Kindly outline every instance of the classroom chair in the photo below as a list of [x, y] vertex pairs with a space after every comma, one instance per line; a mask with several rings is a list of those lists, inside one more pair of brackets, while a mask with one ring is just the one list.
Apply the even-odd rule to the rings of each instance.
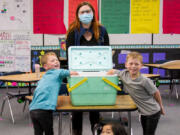
[[[27, 91], [22, 91], [18, 85], [18, 89], [15, 91], [8, 91], [8, 86], [7, 84], [6, 88], [8, 92], [7, 92], [5, 97], [4, 98], [2, 103], [0, 115], [2, 116], [2, 112], [3, 113], [6, 100], [8, 101], [8, 104], [12, 120], [13, 124], [15, 123], [14, 116], [12, 109], [11, 103], [10, 100], [14, 98], [17, 98], [17, 100], [20, 104], [24, 99], [25, 101], [25, 96], [29, 95], [29, 92]], [[16, 71], [14, 72], [4, 73], [4, 75], [9, 75], [20, 74], [23, 72]], [[24, 104], [23, 111], [24, 112], [26, 104]]]

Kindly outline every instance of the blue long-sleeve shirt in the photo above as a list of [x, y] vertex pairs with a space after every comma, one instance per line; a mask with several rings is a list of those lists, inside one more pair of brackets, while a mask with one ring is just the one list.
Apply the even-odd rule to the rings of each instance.
[[40, 81], [39, 81], [34, 93], [32, 102], [31, 103], [29, 109], [32, 110], [42, 109], [43, 110], [55, 110], [57, 105], [57, 99], [59, 91], [61, 86], [62, 80], [70, 75], [70, 72], [68, 70], [60, 69], [53, 69], [49, 70], [45, 73]]

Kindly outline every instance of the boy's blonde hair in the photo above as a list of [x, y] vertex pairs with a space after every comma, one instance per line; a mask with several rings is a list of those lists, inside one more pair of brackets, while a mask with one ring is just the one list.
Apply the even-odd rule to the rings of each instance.
[[46, 53], [42, 56], [41, 57], [40, 62], [42, 65], [43, 67], [46, 63], [47, 64], [48, 57], [51, 56], [56, 56], [57, 57], [56, 53], [52, 52], [48, 52]]
[[142, 63], [143, 63], [143, 58], [141, 54], [137, 52], [131, 52], [127, 55], [126, 60], [126, 62], [130, 59], [128, 58], [137, 59]]

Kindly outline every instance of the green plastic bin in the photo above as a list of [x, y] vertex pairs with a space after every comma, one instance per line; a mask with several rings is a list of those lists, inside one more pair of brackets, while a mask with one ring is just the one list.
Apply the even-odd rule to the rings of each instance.
[[79, 46], [77, 47], [70, 47], [68, 51], [69, 57], [69, 69], [73, 71], [78, 71], [80, 75], [76, 76], [71, 76], [68, 80], [70, 95], [72, 105], [77, 106], [101, 105], [115, 105], [117, 93], [118, 77], [114, 75], [112, 76], [106, 75], [106, 71], [110, 69], [112, 69], [112, 52], [111, 47], [104, 46], [98, 47], [100, 46], [94, 47]]

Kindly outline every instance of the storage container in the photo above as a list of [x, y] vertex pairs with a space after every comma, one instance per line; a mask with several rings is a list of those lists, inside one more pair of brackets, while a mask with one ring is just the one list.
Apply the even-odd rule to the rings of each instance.
[[76, 106], [99, 105], [114, 105], [116, 101], [117, 91], [116, 89], [120, 89], [118, 86], [118, 77], [115, 75], [109, 76], [111, 75], [106, 75], [106, 71], [113, 68], [112, 67], [112, 51], [111, 47], [107, 46], [95, 46], [91, 47], [87, 46], [74, 46], [69, 48], [68, 53], [68, 60], [69, 70], [74, 71], [78, 71], [79, 75], [77, 76], [71, 76], [68, 80], [70, 94], [72, 105]]

